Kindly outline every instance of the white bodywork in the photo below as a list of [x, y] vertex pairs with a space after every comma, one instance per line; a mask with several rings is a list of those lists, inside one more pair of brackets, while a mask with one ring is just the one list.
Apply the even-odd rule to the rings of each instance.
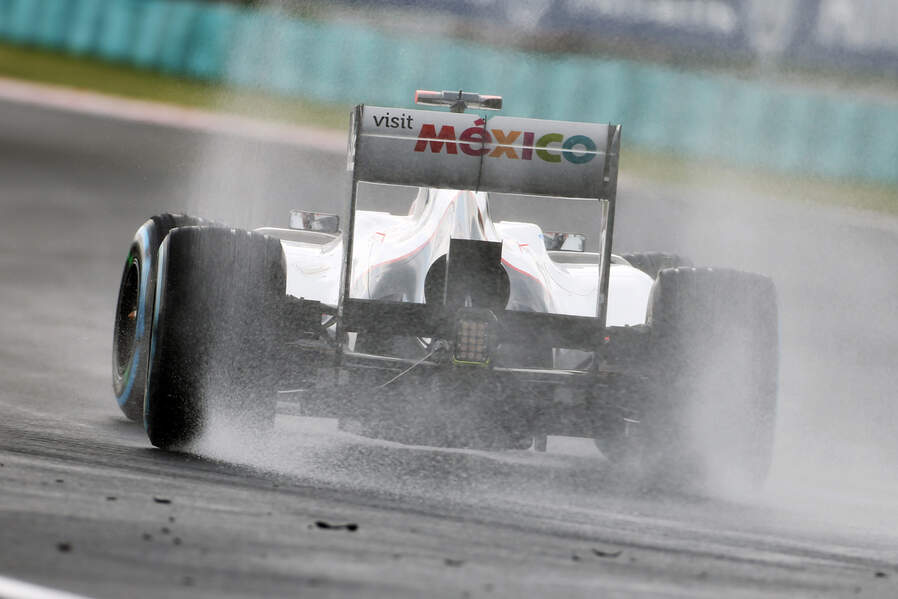
[[[377, 282], [384, 268], [414, 259], [417, 269], [427, 268], [447, 252], [450, 237], [503, 242], [502, 263], [508, 273], [543, 288], [547, 312], [584, 316], [597, 316], [598, 255], [572, 252], [547, 252], [540, 227], [532, 223], [502, 221], [494, 223], [489, 216], [488, 193], [422, 188], [406, 216], [398, 216], [384, 212], [360, 211], [356, 213], [351, 290], [351, 297], [367, 299], [384, 299], [376, 296]], [[338, 304], [343, 242], [342, 236], [305, 231], [278, 229], [260, 229], [265, 233], [281, 238], [287, 265], [287, 293], [298, 298], [316, 300], [332, 306]], [[614, 259], [610, 268], [607, 326], [644, 325], [649, 296], [653, 281], [649, 276], [621, 260]], [[423, 275], [403, 296], [400, 301], [424, 303]], [[513, 292], [508, 308], [515, 309]]]

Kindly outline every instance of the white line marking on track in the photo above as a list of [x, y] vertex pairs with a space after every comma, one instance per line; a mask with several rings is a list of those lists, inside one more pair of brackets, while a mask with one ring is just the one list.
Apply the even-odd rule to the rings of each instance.
[[3, 576], [0, 576], [0, 598], [5, 599], [88, 599], [84, 596], [70, 593], [21, 581]]
[[303, 126], [280, 122], [262, 120], [244, 116], [143, 100], [132, 99], [54, 85], [41, 84], [0, 77], [0, 99], [20, 103], [138, 123], [158, 125], [203, 132], [226, 134], [263, 141], [313, 148], [326, 152], [342, 154], [346, 152], [346, 137], [344, 133], [321, 127]]

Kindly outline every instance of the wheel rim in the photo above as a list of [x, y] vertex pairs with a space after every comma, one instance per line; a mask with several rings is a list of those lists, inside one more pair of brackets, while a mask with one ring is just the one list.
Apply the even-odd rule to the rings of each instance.
[[137, 257], [131, 253], [129, 257], [120, 292], [116, 315], [114, 354], [115, 364], [119, 376], [123, 376], [130, 364], [136, 337], [138, 310], [140, 291], [140, 266]]

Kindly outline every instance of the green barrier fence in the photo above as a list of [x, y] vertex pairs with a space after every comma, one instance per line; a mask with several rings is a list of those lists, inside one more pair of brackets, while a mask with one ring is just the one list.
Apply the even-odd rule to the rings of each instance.
[[569, 120], [622, 122], [627, 143], [701, 159], [711, 157], [750, 167], [762, 167], [785, 172], [898, 183], [898, 105], [784, 88], [723, 75], [700, 74], [629, 61], [549, 56], [495, 48], [455, 40], [400, 37], [359, 26], [298, 20], [268, 9], [252, 10], [229, 5], [181, 0], [0, 0], [0, 39], [177, 75], [327, 102], [409, 106], [415, 88], [464, 89], [504, 95], [507, 114]]

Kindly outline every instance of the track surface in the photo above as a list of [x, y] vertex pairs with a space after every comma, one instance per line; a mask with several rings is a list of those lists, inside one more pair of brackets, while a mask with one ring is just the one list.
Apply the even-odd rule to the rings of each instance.
[[[0, 482], [0, 574], [94, 596], [276, 596], [585, 597], [898, 596], [898, 491], [894, 360], [898, 353], [897, 225], [865, 216], [707, 190], [691, 195], [623, 178], [620, 194], [616, 250], [657, 249], [682, 252], [702, 262], [772, 273], [780, 289], [783, 333], [782, 409], [774, 474], [763, 496], [707, 500], [653, 495], [621, 487], [582, 445], [552, 438], [549, 454], [444, 451], [372, 442], [334, 431], [325, 423], [282, 416], [270, 447], [254, 451], [220, 442], [205, 458], [170, 455], [150, 448], [140, 428], [126, 423], [114, 405], [109, 381], [112, 314], [123, 255], [135, 228], [152, 213], [181, 209], [243, 225], [282, 224], [291, 205], [331, 211], [343, 197], [342, 157], [315, 151], [105, 120], [4, 103], [0, 105]], [[571, 215], [526, 202], [515, 208], [533, 213], [550, 228], [579, 228]], [[356, 532], [319, 528], [318, 521], [359, 524]], [[497, 202], [496, 213], [522, 218], [506, 201]]]

